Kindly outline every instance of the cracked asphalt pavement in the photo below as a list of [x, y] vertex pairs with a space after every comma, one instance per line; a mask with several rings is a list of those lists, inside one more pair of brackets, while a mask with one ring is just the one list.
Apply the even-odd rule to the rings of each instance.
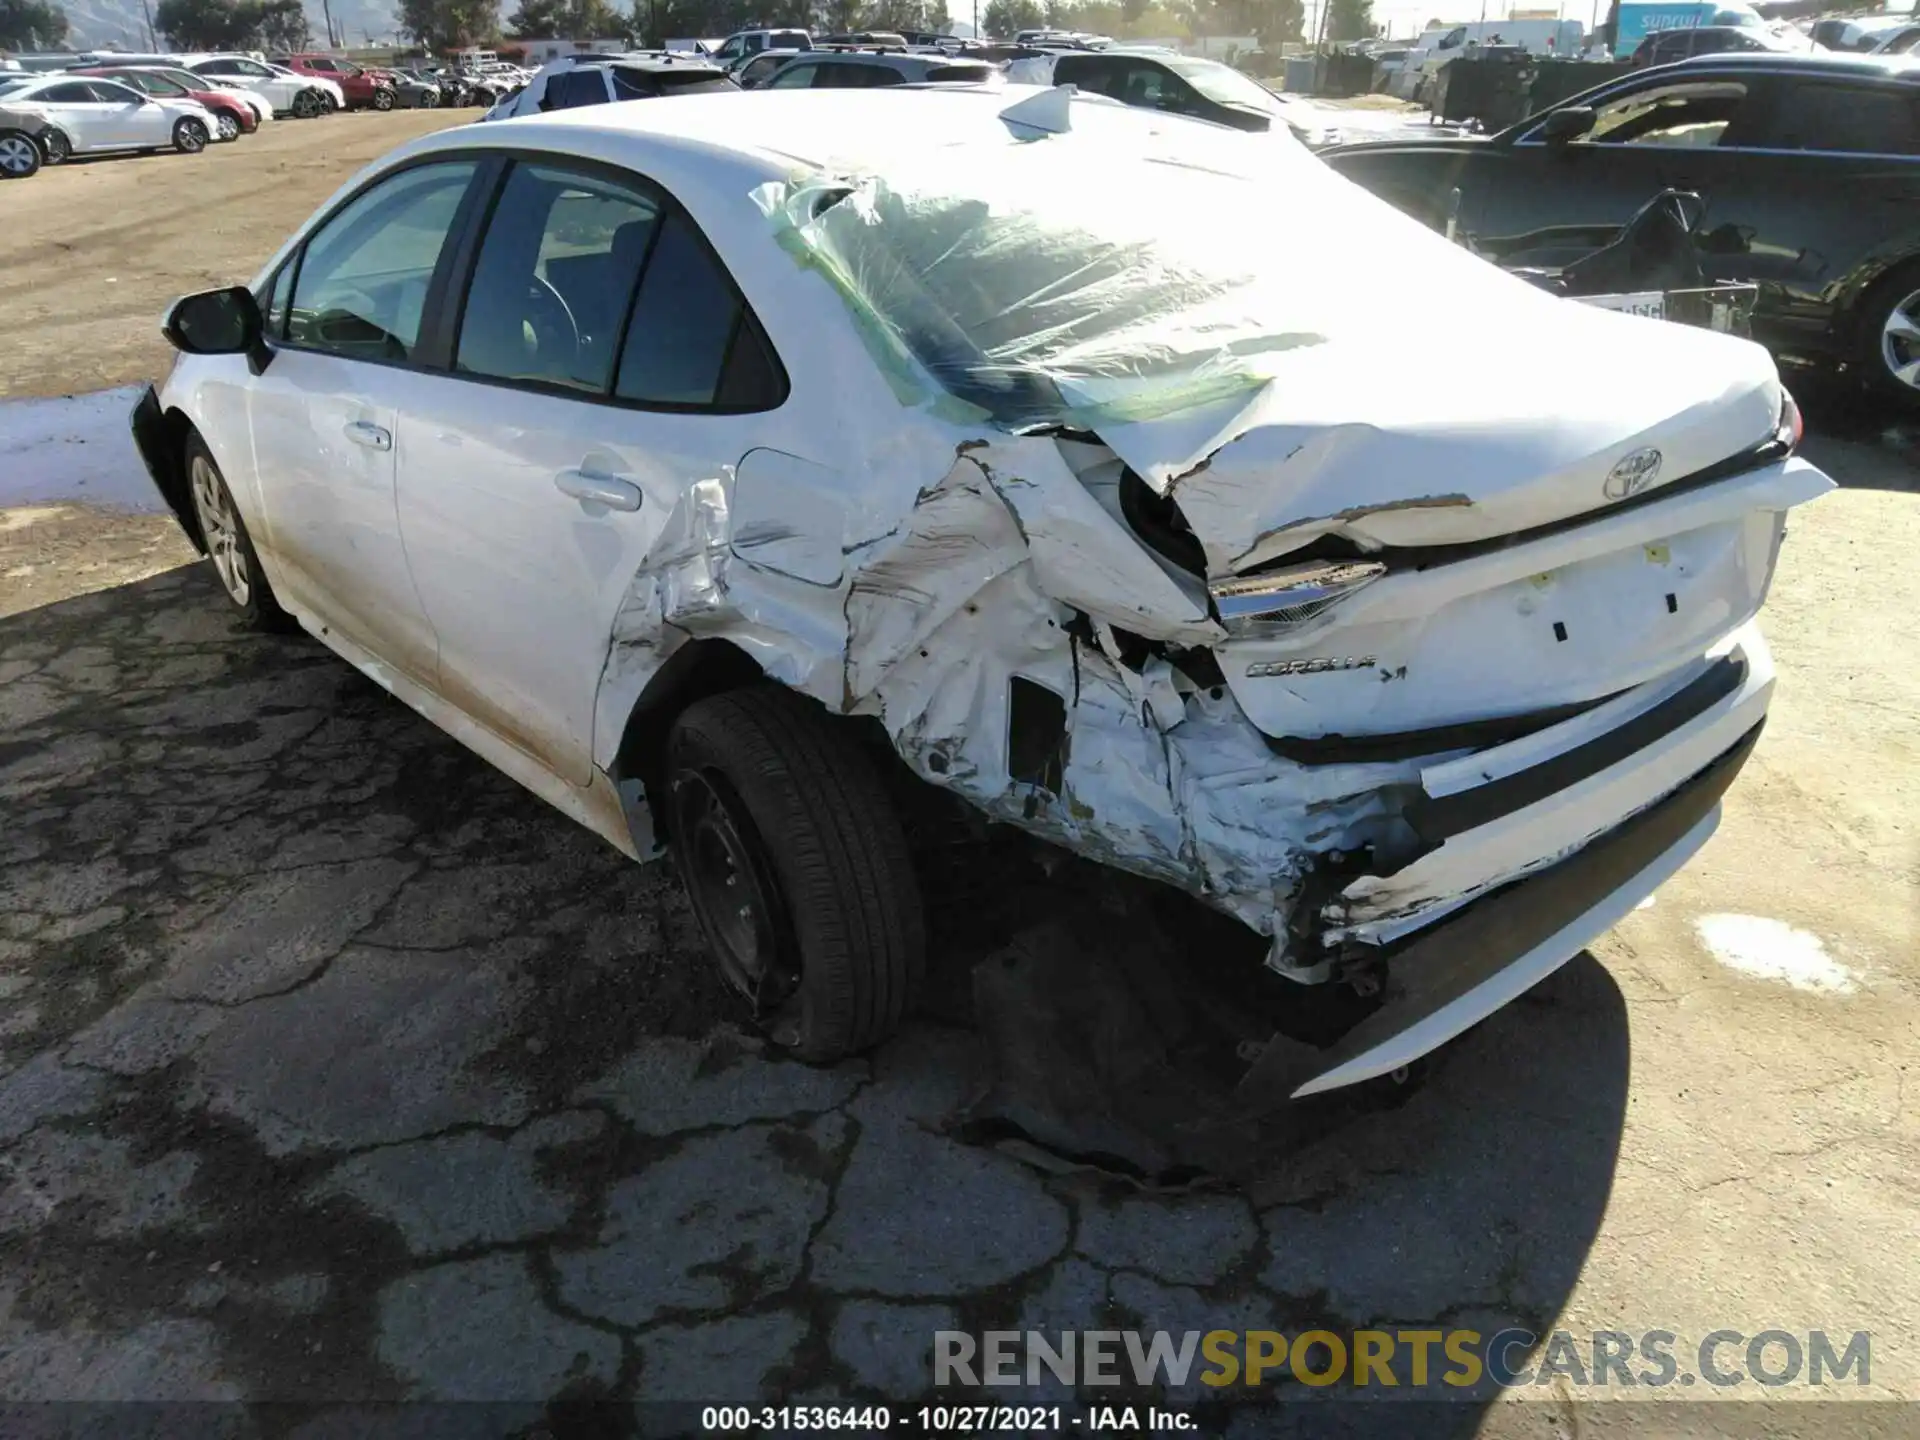
[[[1399, 1104], [1366, 1109], [1243, 1185], [1155, 1194], [1092, 1170], [1045, 1171], [953, 1132], [982, 1056], [959, 1010], [939, 1004], [871, 1058], [823, 1071], [783, 1061], [738, 1027], [670, 871], [636, 867], [478, 761], [311, 640], [243, 634], [167, 519], [52, 505], [0, 515], [0, 1399], [290, 1402], [291, 1413], [233, 1409], [232, 1424], [266, 1433], [363, 1433], [336, 1408], [393, 1400], [794, 1402], [924, 1397], [936, 1329], [1348, 1328], [1376, 1323], [1587, 1329], [1872, 1331], [1872, 1381], [1848, 1398], [1919, 1400], [1920, 1127], [1905, 1092], [1915, 1051], [1916, 836], [1920, 511], [1906, 443], [1872, 435], [1815, 443], [1846, 489], [1797, 516], [1768, 615], [1783, 678], [1771, 725], [1707, 852], [1603, 943], [1452, 1047], [1431, 1080]], [[1033, 917], [1102, 905], [1096, 886], [955, 881], [942, 943], [964, 961]], [[1421, 1432], [1564, 1436], [1604, 1425], [1558, 1381], [1515, 1397], [1473, 1392]], [[1324, 1426], [1326, 1409], [1200, 1391], [1172, 1394], [1235, 1435]], [[1832, 967], [1825, 978], [1714, 949], [1729, 915], [1810, 937]]]

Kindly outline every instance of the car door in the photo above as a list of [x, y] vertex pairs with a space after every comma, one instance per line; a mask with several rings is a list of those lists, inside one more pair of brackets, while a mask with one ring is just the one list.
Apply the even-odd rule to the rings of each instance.
[[1835, 298], [1856, 291], [1855, 281], [1920, 251], [1920, 88], [1896, 77], [1831, 75], [1783, 66], [1770, 82], [1772, 97], [1751, 134], [1752, 163], [1762, 170], [1749, 227], [1739, 234], [1706, 236], [1709, 247], [1736, 250], [1744, 258], [1746, 275], [1762, 287], [1755, 323], [1756, 337], [1790, 352], [1805, 340], [1815, 349], [1850, 349], [1850, 316], [1835, 311]]
[[440, 643], [440, 693], [492, 732], [576, 786], [591, 780], [594, 705], [616, 615], [648, 551], [697, 483], [723, 484], [785, 396], [785, 384], [761, 330], [703, 236], [678, 206], [641, 177], [549, 158], [514, 162], [475, 252], [449, 374], [406, 405], [399, 456], [399, 512], [409, 561]]
[[[1666, 188], [1699, 193], [1704, 203], [1699, 233], [1715, 230], [1730, 236], [1751, 225], [1753, 164], [1744, 139], [1764, 103], [1764, 76], [1689, 68], [1690, 74], [1648, 72], [1589, 102], [1597, 112], [1592, 130], [1571, 142], [1547, 142], [1544, 118], [1476, 151], [1461, 184], [1460, 227], [1482, 252], [1508, 266], [1562, 266], [1611, 241], [1640, 208]], [[1732, 250], [1700, 258], [1710, 278], [1741, 279], [1747, 268]]]
[[170, 143], [173, 116], [163, 107], [144, 94], [120, 82], [96, 78], [88, 83], [95, 96], [102, 104], [105, 130], [112, 145], [128, 147], [162, 146]]
[[88, 82], [75, 79], [49, 86], [34, 93], [29, 102], [45, 109], [50, 122], [58, 126], [72, 143], [77, 152], [113, 148], [118, 142], [113, 138], [116, 130], [110, 106], [98, 97]]
[[326, 631], [429, 686], [437, 668], [437, 645], [409, 571], [397, 524], [394, 481], [402, 405], [432, 354], [436, 336], [427, 323], [450, 266], [448, 241], [483, 163], [480, 158], [434, 159], [385, 176], [346, 201], [316, 228], [276, 277], [268, 318], [274, 358], [248, 390], [249, 415], [265, 525], [255, 544], [265, 543], [275, 587], [288, 607], [314, 615]]

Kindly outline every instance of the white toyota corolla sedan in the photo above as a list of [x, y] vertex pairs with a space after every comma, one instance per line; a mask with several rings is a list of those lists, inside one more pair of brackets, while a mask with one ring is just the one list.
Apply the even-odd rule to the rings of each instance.
[[879, 1040], [911, 1004], [925, 949], [921, 904], [888, 773], [897, 770], [1080, 855], [1186, 889], [1270, 939], [1261, 985], [1280, 997], [1328, 984], [1381, 998], [1376, 1010], [1326, 1050], [1272, 1044], [1245, 1080], [1302, 1096], [1393, 1072], [1515, 997], [1617, 921], [1702, 846], [1765, 718], [1775, 674], [1756, 626], [1790, 508], [1831, 488], [1794, 450], [1799, 420], [1765, 351], [1740, 339], [1559, 301], [1463, 252], [1332, 174], [1303, 149], [1049, 89], [766, 91], [587, 109], [446, 131], [410, 143], [356, 175], [243, 287], [184, 298], [165, 322], [181, 358], [132, 423], [152, 476], [248, 621], [296, 623], [501, 769], [636, 859], [672, 849], [717, 961], [771, 1035], [808, 1059], [834, 1058]]

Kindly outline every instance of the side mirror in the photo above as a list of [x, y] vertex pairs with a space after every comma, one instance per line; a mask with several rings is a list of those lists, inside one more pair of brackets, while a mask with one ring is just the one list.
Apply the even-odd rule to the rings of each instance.
[[177, 350], [188, 355], [246, 354], [253, 374], [261, 374], [272, 355], [264, 342], [264, 322], [256, 299], [247, 287], [238, 286], [192, 294], [175, 302], [162, 325], [163, 335]]
[[1593, 129], [1597, 117], [1594, 108], [1587, 106], [1568, 106], [1550, 113], [1541, 129], [1541, 138], [1549, 145], [1565, 145], [1586, 135]]

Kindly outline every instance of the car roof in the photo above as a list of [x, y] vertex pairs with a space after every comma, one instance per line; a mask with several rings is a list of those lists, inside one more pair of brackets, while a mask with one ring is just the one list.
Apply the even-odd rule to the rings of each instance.
[[1827, 75], [1836, 78], [1895, 81], [1920, 85], [1920, 63], [1908, 55], [1845, 54], [1786, 51], [1782, 52], [1728, 52], [1688, 58], [1654, 69], [1681, 71], [1766, 72]]
[[[711, 185], [751, 187], [765, 180], [788, 178], [795, 162], [814, 168], [856, 171], [884, 169], [946, 147], [1008, 146], [1013, 134], [999, 115], [1014, 104], [1047, 93], [1048, 86], [958, 83], [920, 88], [826, 89], [765, 89], [676, 97], [671, 105], [624, 104], [581, 107], [437, 131], [400, 147], [388, 159], [503, 144], [562, 152], [590, 150], [608, 156], [631, 150], [636, 162], [670, 150], [699, 165]], [[1164, 127], [1211, 134], [1218, 128], [1078, 94], [1070, 101], [1072, 133], [1049, 138], [1045, 143], [1075, 144], [1075, 134], [1139, 136]]]
[[618, 68], [665, 71], [705, 70], [717, 75], [725, 74], [721, 68], [703, 57], [686, 55], [673, 52], [622, 52], [613, 54], [597, 54], [557, 57], [553, 64], [571, 62], [574, 68]]

